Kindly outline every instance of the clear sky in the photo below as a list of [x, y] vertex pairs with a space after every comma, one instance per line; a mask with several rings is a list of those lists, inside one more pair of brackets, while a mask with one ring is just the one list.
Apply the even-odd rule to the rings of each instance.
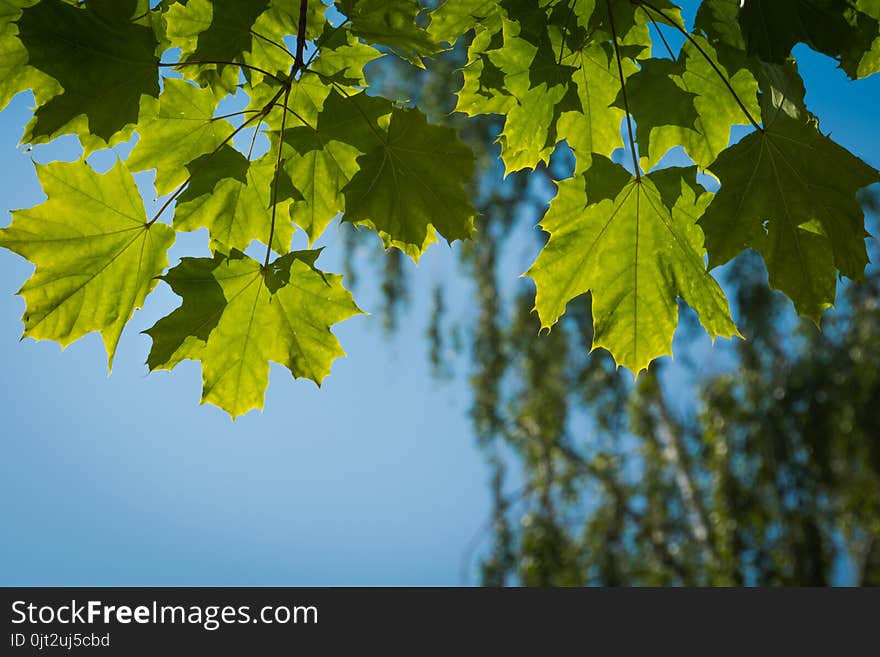
[[[144, 363], [150, 339], [139, 333], [179, 303], [163, 283], [123, 334], [112, 377], [108, 378], [103, 346], [94, 334], [63, 351], [51, 342], [20, 341], [23, 303], [14, 293], [31, 272], [31, 265], [7, 251], [0, 251], [0, 427], [0, 585], [453, 585], [461, 583], [462, 556], [489, 514], [487, 475], [469, 428], [467, 371], [460, 366], [452, 383], [436, 383], [429, 374], [425, 333], [433, 282], [455, 275], [454, 257], [447, 246], [433, 246], [418, 267], [406, 267], [412, 279], [412, 305], [404, 312], [399, 332], [390, 340], [383, 335], [379, 316], [354, 318], [335, 329], [349, 356], [338, 361], [321, 391], [274, 364], [264, 413], [253, 412], [235, 423], [213, 406], [199, 407], [199, 365], [185, 362], [172, 373], [148, 374]], [[880, 75], [852, 84], [829, 60], [798, 47], [810, 108], [822, 118], [822, 130], [875, 166], [880, 167]], [[9, 224], [8, 209], [30, 207], [43, 199], [30, 161], [76, 158], [78, 150], [71, 139], [27, 153], [16, 147], [33, 99], [22, 93], [0, 116], [0, 226]], [[378, 279], [362, 276], [356, 300], [366, 311], [379, 312]], [[453, 284], [452, 312], [467, 317], [474, 312], [466, 283]], [[203, 247], [204, 235], [179, 238], [171, 259]], [[339, 261], [328, 251], [319, 263], [331, 271], [341, 271]], [[517, 277], [513, 270], [505, 285], [530, 285]], [[522, 253], [525, 266], [535, 253]], [[95, 161], [106, 169], [106, 156]]]
[[[31, 265], [7, 251], [0, 252], [0, 409], [3, 419], [0, 453], [0, 511], [4, 540], [0, 542], [0, 583], [44, 585], [263, 584], [315, 585], [348, 584], [458, 584], [464, 548], [489, 514], [486, 474], [469, 432], [467, 388], [434, 382], [429, 373], [425, 336], [432, 282], [453, 268], [448, 246], [437, 246], [415, 269], [413, 299], [392, 342], [382, 334], [380, 316], [357, 317], [335, 330], [350, 357], [338, 360], [321, 390], [309, 381], [294, 381], [284, 368], [273, 365], [265, 412], [254, 412], [234, 423], [214, 406], [201, 406], [199, 365], [187, 362], [171, 373], [148, 374], [144, 362], [151, 341], [139, 333], [180, 302], [163, 283], [126, 329], [109, 379], [102, 342], [93, 334], [64, 350], [51, 342], [20, 341], [23, 300], [12, 295], [31, 272]], [[10, 209], [32, 206], [43, 199], [30, 160], [74, 159], [79, 151], [72, 139], [27, 153], [15, 148], [33, 99], [23, 93], [0, 116], [0, 189], [6, 226]], [[363, 277], [357, 299], [364, 310], [379, 311], [378, 279]], [[179, 238], [170, 259], [204, 249], [204, 234]], [[330, 249], [318, 264], [341, 271]], [[113, 159], [105, 156], [93, 159], [103, 171]]]

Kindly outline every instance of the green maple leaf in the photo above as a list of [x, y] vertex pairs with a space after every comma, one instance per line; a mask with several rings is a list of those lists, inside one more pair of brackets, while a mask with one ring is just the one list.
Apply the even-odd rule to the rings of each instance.
[[556, 143], [549, 136], [551, 126], [554, 122], [556, 105], [565, 97], [567, 89], [563, 79], [570, 79], [575, 69], [566, 65], [558, 64], [551, 57], [550, 61], [539, 61], [540, 48], [525, 38], [520, 37], [520, 24], [505, 18], [502, 22], [503, 47], [489, 52], [489, 60], [503, 72], [505, 93], [516, 99], [507, 111], [504, 129], [499, 139], [502, 146], [502, 157], [507, 172], [536, 167], [539, 162], [547, 163]]
[[[189, 168], [193, 176], [185, 191], [177, 199], [174, 214], [174, 226], [176, 230], [191, 231], [203, 227], [209, 229], [211, 250], [228, 252], [232, 249], [244, 251], [254, 239], [267, 244], [272, 220], [272, 199], [275, 169], [275, 154], [270, 152], [253, 162], [230, 146], [225, 145], [214, 155], [204, 156], [192, 162]], [[290, 219], [290, 206], [295, 192], [288, 183], [288, 188], [283, 190], [280, 183], [272, 250], [282, 254], [289, 252], [293, 229]]]
[[880, 33], [880, 7], [875, 0], [745, 0], [739, 15], [739, 21], [745, 38], [747, 55], [756, 55], [765, 62], [783, 64], [795, 44], [802, 42], [814, 49], [836, 59], [851, 78], [864, 77], [875, 72], [880, 64], [880, 46], [875, 51], [875, 45]]
[[326, 140], [320, 132], [307, 129], [288, 130], [284, 139], [291, 147], [284, 161], [285, 170], [301, 197], [293, 202], [291, 212], [297, 224], [307, 232], [310, 246], [318, 239], [335, 216], [345, 210], [344, 188], [358, 170], [357, 157], [362, 153], [353, 146], [340, 141]]
[[175, 240], [175, 232], [165, 224], [147, 224], [144, 208], [132, 177], [123, 163], [119, 162], [106, 174], [97, 174], [84, 160], [70, 163], [58, 162], [36, 166], [37, 175], [49, 200], [31, 209], [15, 211], [12, 225], [0, 231], [0, 245], [17, 253], [36, 264], [36, 271], [18, 292], [26, 301], [24, 336], [40, 340], [53, 340], [65, 346], [93, 331], [101, 331], [111, 366], [118, 341], [125, 325], [156, 284], [156, 280], [168, 263], [166, 253]]
[[38, 106], [44, 104], [52, 97], [61, 93], [63, 89], [56, 80], [28, 64], [28, 53], [18, 36], [18, 29], [16, 22], [21, 15], [22, 9], [33, 5], [40, 0], [0, 0], [0, 110], [4, 109], [11, 99], [18, 93], [27, 89], [32, 89]]
[[775, 121], [762, 132], [753, 133], [722, 153], [710, 169], [721, 181], [721, 189], [700, 222], [705, 232], [711, 267], [723, 264], [746, 248], [754, 248], [761, 254], [768, 269], [771, 288], [782, 290], [793, 302], [799, 313], [817, 322], [824, 309], [834, 304], [837, 271], [850, 278], [861, 278], [868, 261], [865, 242], [864, 214], [855, 196], [858, 190], [880, 180], [880, 173], [820, 133], [814, 121], [795, 120], [780, 112]]
[[[649, 27], [651, 22], [684, 28], [684, 23], [681, 16], [681, 8], [669, 0], [651, 0], [650, 10], [636, 2], [617, 2], [605, 0], [594, 0], [595, 7], [588, 17], [587, 29], [598, 41], [606, 41], [613, 38], [613, 32], [617, 33], [617, 46], [630, 57], [635, 59], [649, 53], [651, 42]], [[615, 29], [612, 31], [612, 17]], [[586, 2], [587, 6], [594, 3]]]
[[[684, 71], [683, 63], [662, 59], [650, 59], [642, 62], [642, 68], [626, 80], [627, 100], [636, 124], [636, 137], [642, 154], [648, 153], [649, 157], [642, 157], [642, 168], [651, 169], [668, 149], [680, 142], [677, 132], [694, 131], [699, 120], [694, 101], [698, 95], [675, 83]], [[621, 110], [627, 107], [622, 90], [613, 104]], [[675, 136], [664, 138], [666, 132], [673, 132]], [[656, 102], [659, 97], [664, 102]]]
[[880, 29], [876, 29], [871, 22], [880, 25], [880, 0], [855, 0], [855, 6], [864, 15], [859, 18], [859, 39], [861, 48], [851, 52], [844, 65], [851, 77], [858, 78], [864, 78], [880, 71]]
[[[569, 102], [564, 102], [557, 108], [558, 120], [556, 127], [558, 139], [564, 138], [577, 157], [576, 173], [580, 173], [590, 166], [592, 152], [608, 157], [622, 145], [620, 126], [625, 114], [621, 109], [612, 106], [621, 85], [612, 54], [603, 46], [590, 46], [575, 54], [571, 62], [578, 68], [573, 77], [574, 89], [570, 89]], [[630, 68], [629, 63], [625, 63], [625, 74]]]
[[431, 13], [431, 21], [427, 31], [437, 42], [446, 42], [453, 46], [458, 39], [484, 20], [498, 11], [498, 4], [496, 0], [446, 0]]
[[165, 79], [164, 89], [150, 117], [137, 127], [141, 137], [127, 160], [128, 167], [133, 171], [156, 169], [156, 188], [160, 195], [171, 192], [189, 177], [188, 165], [198, 158], [211, 152], [223, 143], [235, 129], [227, 120], [214, 120], [214, 111], [218, 101], [210, 90], [202, 89], [185, 80]]
[[145, 331], [152, 338], [152, 346], [147, 359], [147, 365], [151, 371], [159, 369], [171, 370], [181, 361], [198, 356], [203, 350], [206, 342], [222, 316], [226, 301], [222, 288], [213, 274], [214, 270], [226, 261], [227, 256], [218, 253], [212, 258], [183, 258], [161, 278], [182, 298], [182, 305]]
[[329, 84], [338, 85], [349, 90], [351, 94], [357, 92], [350, 87], [365, 86], [364, 66], [382, 56], [378, 50], [360, 42], [350, 29], [344, 29], [327, 25], [320, 37], [320, 49], [316, 58], [309, 67], [309, 71], [318, 75]]
[[148, 363], [151, 369], [171, 369], [184, 358], [202, 362], [203, 401], [219, 406], [235, 418], [255, 408], [262, 409], [268, 381], [270, 360], [287, 367], [295, 378], [304, 377], [320, 384], [329, 373], [333, 359], [345, 355], [330, 327], [361, 312], [341, 284], [341, 276], [323, 273], [314, 266], [318, 251], [293, 252], [277, 260], [268, 267], [234, 250], [229, 256], [216, 255], [214, 259], [185, 259], [163, 278], [183, 300], [181, 307], [146, 331], [154, 340]]
[[[132, 21], [148, 7], [146, 0], [124, 0], [114, 3], [107, 0], [92, 0], [81, 9], [59, 0], [44, 0], [23, 9], [17, 21], [18, 39], [27, 53], [26, 68], [20, 70], [18, 84], [30, 85], [36, 81], [26, 72], [34, 69], [58, 82], [54, 89], [62, 91], [48, 99], [45, 77], [36, 82], [35, 94], [40, 104], [22, 140], [31, 144], [45, 143], [62, 134], [77, 133], [87, 152], [128, 139], [138, 118], [142, 97], [155, 97], [159, 95], [157, 40], [148, 18]], [[20, 59], [21, 51], [16, 47], [12, 57]]]
[[381, 44], [390, 48], [396, 55], [418, 67], [423, 67], [422, 58], [433, 56], [444, 49], [425, 29], [417, 25], [415, 20], [421, 10], [417, 0], [337, 0], [336, 4], [341, 12], [350, 20], [352, 33], [373, 44]]
[[501, 16], [497, 14], [493, 16], [498, 26], [494, 28], [484, 27], [478, 30], [468, 50], [468, 61], [462, 70], [463, 84], [457, 95], [456, 110], [470, 116], [477, 116], [483, 114], [505, 114], [516, 105], [517, 100], [505, 87], [505, 74], [489, 57], [489, 51], [497, 49], [496, 40], [500, 36]]
[[[694, 35], [693, 39], [697, 46], [687, 40], [683, 46], [678, 64], [663, 60], [648, 60], [643, 62], [642, 69], [626, 81], [632, 109], [636, 121], [644, 169], [653, 168], [668, 151], [676, 146], [682, 146], [694, 162], [703, 169], [707, 168], [728, 145], [732, 126], [750, 123], [749, 118], [735, 98], [741, 101], [750, 115], [756, 117], [760, 115], [757, 96], [758, 84], [751, 72], [743, 66], [732, 73], [725, 69], [712, 46], [702, 36]], [[736, 97], [727, 89], [724, 79], [733, 87]], [[706, 57], [710, 58], [720, 72], [715, 71]], [[656, 98], [662, 98], [664, 102], [658, 103]]]
[[591, 290], [594, 327], [593, 348], [602, 347], [611, 352], [617, 362], [638, 374], [654, 359], [669, 353], [678, 318], [677, 298], [681, 298], [699, 314], [701, 323], [711, 336], [738, 336], [723, 291], [705, 268], [702, 232], [695, 223], [711, 198], [695, 181], [695, 169], [665, 169], [636, 180], [629, 172], [604, 157], [595, 156], [591, 167], [582, 175], [561, 182], [541, 225], [551, 236], [527, 274], [535, 281], [537, 292], [535, 305], [542, 327], [550, 328], [565, 311], [568, 301]]
[[[288, 126], [293, 121], [314, 127], [323, 111], [325, 102], [332, 93], [356, 96], [366, 84], [363, 67], [383, 55], [379, 51], [362, 43], [345, 27], [332, 28], [328, 26], [321, 35], [319, 53], [306, 70], [293, 82], [286, 106], [289, 110], [287, 120]], [[250, 98], [249, 111], [259, 111], [274, 97], [282, 87], [277, 81], [265, 79], [260, 83], [244, 87]], [[278, 107], [265, 116], [265, 122], [274, 130], [279, 130], [282, 122], [282, 110]]]
[[[185, 4], [172, 4], [164, 15], [170, 45], [181, 49], [181, 60], [194, 63], [202, 61], [210, 63], [180, 67], [180, 71], [186, 76], [227, 93], [234, 93], [238, 81], [238, 68], [229, 64], [240, 63], [275, 73], [288, 74], [294, 58], [286, 49], [284, 36], [298, 34], [299, 4], [274, 0], [259, 0], [248, 2], [237, 0], [190, 0]], [[324, 15], [326, 7], [320, 2], [309, 2], [305, 37], [310, 40], [318, 36], [327, 24]], [[243, 71], [250, 82], [257, 83], [263, 78], [263, 74], [246, 66]]]
[[784, 64], [779, 65], [760, 62], [759, 73], [761, 93], [759, 97], [759, 101], [765, 127], [769, 127], [781, 112], [794, 119], [806, 120], [811, 116], [806, 107], [805, 102], [806, 89], [795, 62], [791, 59]]
[[258, 18], [269, 8], [270, 0], [189, 0], [184, 4], [172, 4], [165, 13], [166, 33], [171, 40], [171, 46], [182, 48], [182, 60], [203, 61], [222, 61], [231, 62], [242, 59], [245, 53], [251, 51], [254, 42], [253, 29]]
[[[557, 143], [565, 139], [577, 156], [577, 171], [581, 172], [589, 166], [592, 152], [609, 155], [622, 144], [619, 129], [624, 112], [612, 105], [620, 90], [620, 81], [613, 51], [606, 43], [595, 43], [581, 26], [590, 24], [593, 4], [579, 1], [569, 9], [559, 4], [547, 18], [546, 8], [527, 3], [521, 7], [508, 3], [504, 5], [508, 12], [521, 17], [525, 11], [532, 18], [525, 26], [498, 14], [475, 38], [469, 50], [469, 61], [463, 70], [464, 84], [458, 95], [457, 110], [471, 116], [482, 114], [505, 114], [505, 125], [499, 140], [506, 172], [534, 167], [541, 162], [547, 163]], [[639, 69], [631, 58], [624, 56], [622, 64], [625, 78]], [[633, 54], [641, 53], [644, 45], [630, 47]], [[636, 29], [631, 34], [644, 35]]]
[[359, 169], [357, 158], [381, 144], [392, 112], [392, 105], [386, 100], [361, 94], [345, 97], [335, 90], [331, 90], [315, 125], [300, 126], [286, 129], [284, 135], [283, 168], [297, 192], [292, 208], [292, 215], [296, 223], [307, 232], [310, 245], [314, 243], [337, 214], [345, 209], [344, 188]]
[[378, 231], [388, 246], [398, 247], [416, 260], [432, 240], [435, 229], [449, 241], [468, 238], [473, 233], [475, 212], [464, 187], [470, 182], [474, 167], [474, 156], [470, 149], [459, 140], [452, 129], [428, 124], [425, 116], [419, 110], [394, 108], [387, 131], [378, 144], [357, 159], [359, 169], [343, 190], [345, 197], [345, 220], [370, 225]]

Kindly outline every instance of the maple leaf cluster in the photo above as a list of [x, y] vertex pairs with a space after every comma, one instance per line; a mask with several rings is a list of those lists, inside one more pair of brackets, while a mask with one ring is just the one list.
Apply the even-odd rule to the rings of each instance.
[[[591, 291], [596, 346], [637, 373], [670, 350], [681, 299], [695, 310], [710, 336], [738, 336], [726, 297], [710, 270], [749, 248], [762, 254], [772, 287], [784, 291], [801, 314], [817, 321], [834, 302], [837, 277], [861, 278], [868, 261], [858, 190], [880, 180], [880, 173], [822, 134], [804, 101], [805, 90], [790, 50], [801, 42], [835, 59], [853, 80], [880, 71], [880, 0], [703, 0], [690, 29], [670, 0], [446, 0], [427, 8], [412, 0], [169, 0], [152, 7], [148, 0], [0, 0], [0, 109], [20, 91], [31, 90], [37, 106], [22, 141], [34, 145], [77, 134], [85, 153], [79, 161], [36, 165], [47, 200], [35, 208], [15, 211], [12, 225], [0, 231], [0, 244], [37, 265], [20, 292], [26, 301], [25, 336], [67, 344], [94, 330], [102, 333], [111, 363], [124, 326], [161, 279], [182, 298], [180, 307], [151, 327], [150, 369], [170, 369], [186, 358], [202, 363], [203, 399], [237, 416], [262, 406], [271, 361], [320, 384], [343, 351], [330, 327], [360, 312], [339, 276], [320, 271], [314, 244], [336, 217], [376, 233], [386, 245], [417, 259], [440, 237], [450, 242], [472, 238], [476, 213], [468, 190], [474, 171], [474, 155], [449, 127], [432, 124], [418, 107], [372, 94], [363, 67], [389, 54], [422, 68], [457, 44], [468, 51], [455, 110], [467, 116], [501, 115], [500, 155], [508, 172], [545, 166], [562, 142], [575, 154], [574, 176], [557, 182], [558, 191], [541, 223], [550, 238], [527, 273], [536, 284], [535, 308], [544, 328], [558, 321], [572, 298]], [[205, 228], [210, 235], [211, 258], [184, 258], [170, 270], [167, 255], [177, 233]], [[99, 175], [84, 158], [135, 137], [138, 141], [126, 159]], [[132, 174], [153, 170], [162, 208], [148, 218]], [[663, 167], [662, 158], [677, 146], [691, 159], [691, 167]], [[217, 107], [228, 95], [246, 99], [240, 111], [222, 115]], [[310, 250], [290, 251], [297, 229], [306, 234]], [[752, 133], [730, 146], [732, 126], [751, 126]], [[713, 195], [698, 180], [707, 173], [721, 185]], [[254, 149], [260, 134], [267, 138], [269, 149]], [[254, 243], [263, 245], [264, 257], [252, 256]]]

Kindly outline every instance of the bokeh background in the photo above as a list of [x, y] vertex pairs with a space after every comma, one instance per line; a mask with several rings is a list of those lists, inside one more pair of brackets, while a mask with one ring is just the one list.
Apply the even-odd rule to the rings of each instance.
[[[199, 365], [185, 362], [172, 373], [147, 374], [148, 337], [139, 333], [177, 305], [177, 297], [161, 284], [126, 329], [109, 378], [101, 340], [93, 334], [62, 351], [55, 344], [20, 341], [23, 301], [14, 295], [32, 266], [9, 252], [0, 252], [0, 412], [3, 418], [0, 445], [0, 583], [7, 585], [429, 585], [491, 584], [850, 584], [880, 582], [880, 281], [873, 265], [866, 285], [841, 284], [839, 306], [826, 316], [823, 335], [796, 319], [787, 300], [766, 290], [766, 275], [759, 259], [746, 255], [719, 272], [748, 342], [708, 342], [685, 307], [674, 360], [666, 359], [636, 383], [599, 351], [588, 357], [590, 326], [587, 298], [573, 304], [562, 326], [541, 338], [530, 310], [534, 288], [522, 274], [540, 249], [542, 237], [535, 225], [553, 192], [549, 177], [565, 177], [571, 158], [562, 145], [549, 169], [502, 179], [493, 139], [500, 127], [493, 119], [466, 122], [450, 114], [462, 53], [458, 50], [427, 74], [386, 60], [369, 72], [384, 93], [420, 101], [435, 119], [456, 124], [480, 156], [475, 192], [480, 202], [482, 239], [471, 245], [434, 245], [417, 265], [381, 250], [376, 240], [334, 223], [323, 240], [322, 268], [347, 273], [359, 305], [372, 314], [343, 323], [335, 330], [347, 352], [320, 390], [273, 365], [265, 409], [232, 422], [213, 406], [199, 406]], [[832, 61], [799, 46], [795, 52], [808, 88], [807, 105], [821, 118], [821, 130], [874, 166], [880, 168], [880, 75], [853, 84]], [[29, 151], [17, 145], [33, 99], [22, 93], [0, 116], [0, 196], [4, 210], [34, 206], [43, 199], [30, 161], [73, 160], [82, 152], [72, 138]], [[207, 252], [204, 233], [180, 236], [170, 258]], [[130, 144], [89, 158], [102, 171]], [[148, 210], [155, 206], [150, 175], [138, 175]], [[876, 202], [866, 193], [869, 227], [876, 228]], [[685, 3], [689, 21], [697, 2]]]

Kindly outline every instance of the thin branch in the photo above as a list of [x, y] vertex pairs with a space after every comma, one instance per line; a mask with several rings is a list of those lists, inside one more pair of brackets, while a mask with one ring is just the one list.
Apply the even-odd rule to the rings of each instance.
[[276, 75], [269, 72], [264, 69], [244, 63], [216, 60], [188, 60], [188, 61], [168, 63], [161, 62], [157, 64], [160, 67], [170, 67], [179, 68], [184, 66], [197, 65], [210, 65], [208, 64], [220, 65], [237, 66], [246, 69], [255, 71], [275, 80], [280, 83], [284, 83], [284, 80]]
[[305, 64], [303, 56], [306, 39], [308, 0], [300, 0], [300, 12], [297, 36], [296, 53], [294, 66], [294, 70], [302, 69]]
[[618, 42], [617, 34], [613, 16], [613, 10], [611, 4], [611, 0], [606, 0], [609, 15], [609, 19], [618, 72], [621, 86], [621, 92], [625, 110], [630, 148], [633, 162], [634, 174], [637, 182], [641, 182], [641, 176], [638, 156], [636, 150], [632, 119], [629, 107], [624, 76]]
[[666, 14], [663, 10], [656, 7], [645, 0], [630, 0], [630, 2], [642, 8], [646, 13], [650, 11], [661, 17], [669, 24], [681, 33], [695, 48], [708, 63], [724, 84], [746, 117], [756, 130], [764, 133], [763, 129], [747, 109], [725, 74], [721, 70], [718, 66], [686, 29], [680, 25]]
[[705, 551], [708, 563], [715, 555], [715, 548], [710, 535], [711, 522], [702, 502], [699, 489], [688, 466], [686, 449], [679, 431], [678, 424], [671, 415], [662, 394], [655, 402], [657, 427], [657, 437], [661, 445], [661, 453], [674, 472], [674, 477], [691, 529], [692, 536]]
[[239, 116], [251, 113], [259, 113], [264, 110], [252, 109], [246, 109], [244, 110], [238, 111], [230, 113], [223, 115], [213, 117], [209, 120], [213, 121], [211, 122]]
[[[667, 544], [655, 537], [646, 524], [646, 518], [637, 512], [628, 504], [624, 503], [622, 507], [624, 516], [637, 526], [642, 533], [646, 536], [657, 558], [674, 572], [685, 585], [693, 578], [682, 563], [678, 561], [669, 548]], [[619, 498], [623, 497], [623, 492], [607, 471], [596, 466], [570, 446], [561, 443], [555, 446], [568, 461], [589, 476], [595, 477], [613, 495]]]
[[[464, 586], [468, 581], [468, 572], [475, 553], [486, 536], [492, 529], [497, 520], [497, 516], [493, 513], [487, 521], [477, 529], [469, 540], [464, 549], [460, 560], [459, 571], [459, 579]], [[502, 500], [506, 509], [516, 504], [528, 495], [534, 490], [533, 484], [528, 484], [512, 493]]]

